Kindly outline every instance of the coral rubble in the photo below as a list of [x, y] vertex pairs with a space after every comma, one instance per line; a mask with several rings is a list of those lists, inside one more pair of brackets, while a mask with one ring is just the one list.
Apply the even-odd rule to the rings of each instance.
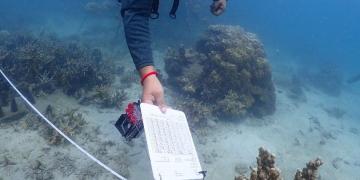
[[[169, 75], [168, 84], [175, 90], [185, 97], [192, 97], [193, 101], [207, 106], [206, 111], [210, 111], [213, 115], [222, 116], [230, 116], [247, 115], [262, 116], [272, 114], [275, 110], [275, 98], [274, 85], [272, 81], [272, 73], [264, 51], [263, 46], [259, 39], [253, 34], [245, 31], [241, 28], [237, 26], [214, 25], [209, 27], [205, 34], [197, 43], [195, 48], [187, 49], [181, 46], [178, 51], [170, 48], [165, 59], [165, 69]], [[200, 111], [195, 109], [192, 111]]]
[[318, 170], [319, 168], [323, 163], [321, 159], [317, 158], [317, 159], [311, 161], [306, 164], [306, 167], [301, 170], [297, 170], [294, 180], [315, 180], [319, 179]]

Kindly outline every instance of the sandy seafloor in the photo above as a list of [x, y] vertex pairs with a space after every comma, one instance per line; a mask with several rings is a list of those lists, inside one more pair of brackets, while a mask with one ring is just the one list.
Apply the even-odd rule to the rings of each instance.
[[[281, 170], [284, 179], [292, 179], [296, 169], [304, 167], [309, 160], [319, 157], [325, 162], [320, 171], [321, 179], [331, 180], [336, 179], [348, 180], [360, 179], [360, 122], [360, 113], [359, 108], [360, 96], [358, 87], [346, 87], [340, 97], [331, 97], [311, 88], [306, 89], [307, 102], [295, 102], [287, 97], [287, 90], [280, 85], [276, 83], [277, 101], [275, 114], [261, 119], [251, 118], [231, 122], [231, 121], [213, 122], [210, 127], [193, 134], [196, 146], [203, 169], [208, 171], [207, 180], [218, 180], [233, 179], [236, 174], [235, 167], [249, 175], [249, 166], [255, 166], [259, 146], [265, 147], [276, 155], [277, 159], [276, 163]], [[48, 145], [45, 139], [37, 131], [24, 129], [19, 125], [22, 120], [8, 124], [0, 124], [0, 162], [5, 156], [12, 162], [6, 166], [0, 166], [0, 179], [33, 179], [37, 176], [46, 180], [46, 174], [52, 174], [55, 179], [117, 179], [95, 164], [70, 144], [55, 146]], [[45, 98], [39, 98], [36, 106], [43, 111], [47, 105], [51, 104], [59, 108], [79, 108], [88, 123], [86, 127], [75, 139], [84, 148], [118, 172], [129, 170], [129, 179], [140, 180], [146, 180], [152, 177], [144, 136], [131, 143], [126, 144], [113, 125], [122, 111], [118, 109], [100, 109], [95, 106], [80, 106], [77, 101], [58, 92]], [[339, 119], [330, 116], [324, 111], [323, 107], [338, 107], [347, 111], [344, 117]], [[140, 85], [134, 85], [128, 90], [129, 94], [129, 101], [134, 101], [139, 98]], [[278, 68], [274, 68], [274, 77], [287, 76], [284, 71], [277, 71]], [[161, 62], [162, 53], [155, 53], [159, 66], [164, 66]], [[36, 169], [37, 161], [41, 162], [41, 167]], [[167, 96], [167, 100], [171, 103], [171, 97]], [[314, 119], [318, 119], [318, 123], [314, 123]], [[128, 66], [131, 67], [131, 59]]]

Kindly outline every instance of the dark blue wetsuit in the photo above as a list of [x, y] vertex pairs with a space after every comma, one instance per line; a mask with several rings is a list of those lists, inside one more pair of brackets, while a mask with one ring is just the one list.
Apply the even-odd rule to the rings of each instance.
[[124, 30], [129, 50], [132, 57], [135, 65], [138, 70], [146, 66], [153, 65], [153, 59], [150, 34], [149, 23], [152, 5], [152, 0], [122, 0], [121, 14], [123, 18]]

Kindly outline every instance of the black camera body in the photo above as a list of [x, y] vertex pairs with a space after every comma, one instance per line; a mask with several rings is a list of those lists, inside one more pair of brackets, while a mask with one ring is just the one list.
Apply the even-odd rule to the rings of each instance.
[[137, 102], [129, 103], [125, 111], [125, 114], [122, 114], [115, 124], [115, 126], [119, 131], [124, 138], [128, 141], [130, 141], [134, 138], [136, 138], [140, 136], [144, 129], [143, 124], [142, 118], [141, 116], [140, 101]]

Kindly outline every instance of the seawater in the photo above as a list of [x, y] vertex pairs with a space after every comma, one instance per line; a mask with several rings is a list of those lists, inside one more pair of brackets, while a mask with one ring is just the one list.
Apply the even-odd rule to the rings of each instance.
[[[214, 24], [239, 25], [247, 31], [256, 34], [263, 44], [271, 67], [277, 96], [275, 113], [260, 119], [255, 117], [241, 118], [236, 122], [217, 120], [206, 133], [194, 128], [194, 139], [203, 168], [208, 171], [208, 179], [232, 179], [242, 173], [248, 176], [250, 172], [249, 166], [255, 167], [259, 147], [264, 147], [276, 155], [276, 164], [281, 170], [283, 179], [293, 179], [296, 169], [304, 167], [307, 162], [319, 156], [324, 162], [319, 171], [321, 179], [359, 179], [360, 155], [360, 129], [358, 104], [360, 103], [360, 81], [348, 84], [347, 80], [359, 75], [360, 37], [359, 13], [360, 2], [355, 0], [342, 1], [330, 0], [304, 1], [288, 0], [262, 1], [244, 0], [240, 1], [230, 0], [225, 13], [218, 17], [212, 16], [209, 11], [211, 1], [197, 0], [186, 0], [181, 1], [176, 20], [167, 17], [172, 1], [160, 1], [160, 19], [151, 21], [151, 27], [155, 64], [164, 73], [164, 58], [168, 47], [192, 47], [208, 26]], [[31, 33], [36, 35], [47, 34], [53, 35], [62, 41], [77, 43], [100, 49], [105, 58], [124, 68], [125, 73], [134, 73], [134, 66], [126, 45], [120, 12], [120, 5], [114, 0], [79, 0], [75, 1], [65, 0], [44, 1], [38, 0], [29, 1], [25, 0], [1, 0], [0, 5], [0, 31], [11, 33]], [[24, 128], [20, 125], [24, 118], [11, 123], [0, 122], [0, 179], [115, 179], [113, 176], [88, 159], [69, 144], [55, 146], [49, 145], [41, 134], [45, 124], [34, 130]], [[75, 97], [57, 91], [37, 98], [37, 105], [43, 112], [50, 103], [59, 109], [76, 108], [83, 114], [88, 126], [73, 138], [86, 149], [115, 170], [125, 174], [130, 179], [151, 179], [151, 171], [146, 149], [144, 136], [127, 144], [113, 126], [127, 103], [122, 104], [121, 110], [112, 108], [105, 109], [94, 106], [82, 106]], [[129, 102], [138, 100], [141, 93], [141, 85], [135, 84], [126, 88]], [[294, 94], [292, 77], [298, 80], [295, 84], [302, 88], [303, 95]], [[321, 86], [322, 82], [333, 82], [338, 78], [342, 80], [333, 86]], [[338, 88], [342, 92], [336, 95], [330, 94], [333, 88]], [[123, 75], [116, 75], [115, 84], [119, 84]], [[171, 103], [174, 98], [166, 94], [167, 101]], [[89, 2], [102, 7], [90, 8]], [[139, 81], [135, 75], [134, 81]]]

